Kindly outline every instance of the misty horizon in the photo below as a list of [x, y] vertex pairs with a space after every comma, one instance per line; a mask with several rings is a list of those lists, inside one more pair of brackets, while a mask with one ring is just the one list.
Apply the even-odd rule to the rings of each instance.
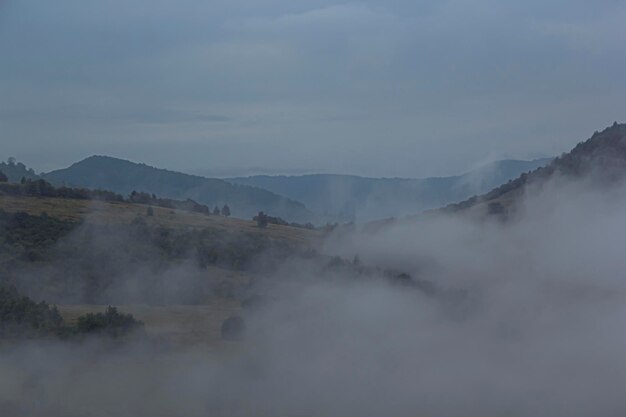
[[10, 159], [14, 159], [16, 163], [22, 163], [28, 168], [34, 170], [37, 174], [50, 172], [68, 167], [75, 163], [82, 161], [91, 157], [97, 157], [101, 156], [133, 162], [171, 171], [211, 178], [227, 179], [237, 177], [262, 176], [305, 176], [314, 175], [351, 176], [374, 179], [420, 179], [453, 177], [468, 174], [475, 170], [490, 166], [491, 164], [510, 161], [529, 162], [544, 160], [549, 160], [555, 156], [550, 155], [546, 155], [535, 158], [526, 159], [512, 158], [507, 158], [488, 160], [483, 161], [478, 164], [470, 166], [468, 170], [459, 172], [452, 172], [441, 175], [427, 175], [423, 177], [373, 176], [341, 171], [333, 172], [329, 172], [321, 170], [304, 168], [296, 169], [287, 169], [256, 167], [215, 167], [211, 168], [201, 167], [196, 168], [184, 167], [174, 168], [166, 166], [154, 165], [141, 160], [135, 160], [124, 157], [109, 155], [97, 155], [93, 154], [71, 162], [66, 165], [59, 165], [47, 170], [39, 169], [39, 167], [30, 165], [28, 162], [12, 156], [6, 158], [1, 162], [5, 162]]
[[508, 158], [525, 159], [561, 154], [598, 128], [623, 118], [624, 62], [625, 35], [620, 24], [626, 8], [614, 2], [533, 1], [518, 5], [480, 1], [471, 5], [456, 1], [387, 2], [363, 1], [345, 3], [322, 0], [294, 3], [274, 0], [251, 5], [220, 1], [211, 5], [195, 0], [174, 4], [136, 0], [98, 6], [65, 0], [50, 7], [26, 1], [0, 2], [0, 53], [10, 58], [0, 70], [0, 118], [3, 152], [46, 172], [93, 154], [106, 154], [174, 169], [270, 167], [280, 170], [306, 169], [371, 176], [419, 178], [465, 172], [485, 161]]
[[298, 0], [108, 0], [103, 2], [0, 0], [0, 417], [382, 417], [616, 417], [625, 415], [626, 287], [626, 1], [530, 0], [523, 2], [492, 0]]

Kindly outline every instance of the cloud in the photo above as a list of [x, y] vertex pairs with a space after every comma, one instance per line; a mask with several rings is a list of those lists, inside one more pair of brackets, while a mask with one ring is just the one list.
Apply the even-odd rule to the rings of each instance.
[[606, 13], [599, 16], [586, 16], [586, 20], [566, 21], [561, 20], [545, 22], [538, 24], [536, 30], [545, 36], [559, 39], [566, 43], [569, 47], [583, 50], [596, 54], [600, 51], [616, 54], [624, 50], [624, 43], [626, 40], [626, 30], [621, 23], [626, 16], [626, 8], [616, 6], [616, 8]]
[[[135, 115], [153, 113], [147, 120], [163, 119], [160, 125], [174, 131], [181, 117], [164, 116], [163, 109], [221, 116], [238, 122], [213, 129], [201, 124], [170, 136], [170, 155], [180, 140], [194, 141], [203, 136], [205, 143], [176, 158], [184, 168], [204, 168], [212, 164], [263, 166], [278, 164], [281, 170], [315, 165], [324, 170], [388, 176], [442, 175], [461, 172], [493, 152], [521, 157], [528, 154], [557, 154], [596, 129], [620, 118], [624, 111], [620, 95], [624, 62], [619, 39], [623, 38], [619, 23], [623, 10], [613, 2], [527, 2], [523, 4], [489, 1], [366, 1], [344, 2], [317, 0], [296, 3], [277, 0], [254, 2], [204, 2], [189, 0], [176, 4], [138, 0], [95, 5], [67, 0], [48, 8], [31, 2], [13, 2], [3, 9], [3, 25], [0, 29], [0, 53], [11, 58], [0, 70], [1, 107], [32, 109], [32, 124], [19, 118], [2, 121], [6, 135], [20, 138], [8, 151], [37, 165], [45, 162], [36, 156], [41, 144], [48, 147], [45, 137], [64, 137], [68, 156], [47, 162], [59, 166], [72, 162], [73, 145], [78, 139], [96, 152], [100, 138], [115, 133], [128, 142], [149, 142], [154, 130], [137, 131], [132, 125]], [[230, 148], [211, 153], [215, 159], [198, 158], [225, 136], [242, 144], [256, 141], [283, 154], [275, 160], [268, 152], [232, 155]], [[112, 115], [109, 123], [100, 123], [80, 112], [72, 122], [55, 117], [55, 108], [88, 108], [95, 104], [109, 108], [100, 113]], [[144, 150], [149, 160], [171, 165], [163, 155]], [[50, 108], [48, 120], [41, 121], [40, 108]], [[112, 146], [110, 153], [125, 152], [122, 148]], [[353, 156], [355, 147], [361, 150], [358, 161]], [[128, 112], [128, 117], [115, 117], [121, 111]], [[295, 140], [301, 145], [287, 151]], [[256, 124], [256, 132], [244, 127]]]

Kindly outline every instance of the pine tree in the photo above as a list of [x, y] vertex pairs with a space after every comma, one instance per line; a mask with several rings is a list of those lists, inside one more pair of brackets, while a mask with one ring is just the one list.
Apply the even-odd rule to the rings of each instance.
[[268, 224], [267, 215], [262, 211], [261, 210], [255, 218], [257, 222], [258, 227], [261, 228], [266, 228]]

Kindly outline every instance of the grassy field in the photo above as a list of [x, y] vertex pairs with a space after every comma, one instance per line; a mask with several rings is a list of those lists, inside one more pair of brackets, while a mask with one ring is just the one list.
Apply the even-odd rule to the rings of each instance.
[[265, 229], [258, 228], [256, 222], [240, 219], [210, 215], [158, 207], [153, 207], [154, 216], [150, 217], [146, 216], [148, 206], [138, 204], [55, 198], [19, 196], [0, 196], [0, 208], [10, 212], [23, 211], [33, 215], [39, 215], [44, 212], [53, 217], [66, 220], [76, 221], [82, 219], [90, 222], [101, 223], [129, 223], [138, 215], [143, 216], [148, 223], [171, 228], [209, 228], [225, 230], [232, 232], [241, 232], [257, 234], [265, 234], [272, 238], [285, 240], [297, 244], [314, 244], [321, 236], [321, 232], [307, 229], [276, 225], [270, 225]]
[[[128, 203], [93, 201], [73, 199], [49, 198], [17, 196], [0, 196], [0, 208], [8, 212], [22, 211], [34, 215], [40, 215], [45, 212], [52, 217], [73, 221], [84, 221], [97, 224], [128, 224], [140, 215], [149, 225], [162, 226], [174, 229], [205, 228], [223, 230], [230, 233], [255, 234], [262, 234], [278, 241], [285, 241], [296, 246], [311, 247], [321, 240], [322, 233], [318, 231], [286, 226], [270, 225], [264, 229], [259, 228], [256, 222], [157, 207], [153, 207], [154, 216], [146, 216], [148, 206]], [[148, 335], [176, 345], [191, 345], [204, 344], [208, 346], [219, 346], [221, 324], [227, 318], [241, 311], [240, 303], [234, 299], [211, 297], [202, 305], [168, 305], [164, 306], [144, 305], [118, 305], [119, 310], [132, 315], [145, 323], [145, 330]], [[248, 272], [231, 270], [210, 265], [206, 267], [208, 276], [214, 281], [226, 281], [238, 286], [246, 285], [254, 278]], [[59, 305], [60, 313], [69, 324], [74, 324], [78, 316], [88, 313], [103, 312], [107, 305]]]
[[[239, 301], [224, 299], [214, 299], [204, 305], [191, 306], [187, 305], [152, 306], [144, 305], [126, 305], [116, 306], [121, 312], [132, 314], [135, 318], [144, 322], [146, 334], [151, 337], [163, 340], [176, 346], [189, 346], [201, 344], [211, 345], [221, 341], [220, 331], [222, 322], [229, 317], [240, 313], [241, 309]], [[89, 313], [103, 312], [107, 307], [106, 305], [58, 305], [59, 310], [65, 321], [73, 326], [79, 316]]]

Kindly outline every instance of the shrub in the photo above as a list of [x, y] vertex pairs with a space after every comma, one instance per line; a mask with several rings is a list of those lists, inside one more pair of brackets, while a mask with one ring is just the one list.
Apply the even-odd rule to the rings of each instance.
[[5, 288], [0, 286], [0, 337], [8, 337], [12, 338], [23, 337], [33, 337], [60, 336], [66, 333], [66, 326], [56, 307], [50, 307], [47, 303], [43, 302], [37, 303], [27, 297], [20, 295], [14, 287]]
[[138, 321], [130, 314], [119, 313], [117, 308], [109, 306], [104, 313], [89, 313], [78, 318], [76, 330], [81, 334], [102, 334], [114, 337], [124, 336], [143, 326], [142, 322]]

